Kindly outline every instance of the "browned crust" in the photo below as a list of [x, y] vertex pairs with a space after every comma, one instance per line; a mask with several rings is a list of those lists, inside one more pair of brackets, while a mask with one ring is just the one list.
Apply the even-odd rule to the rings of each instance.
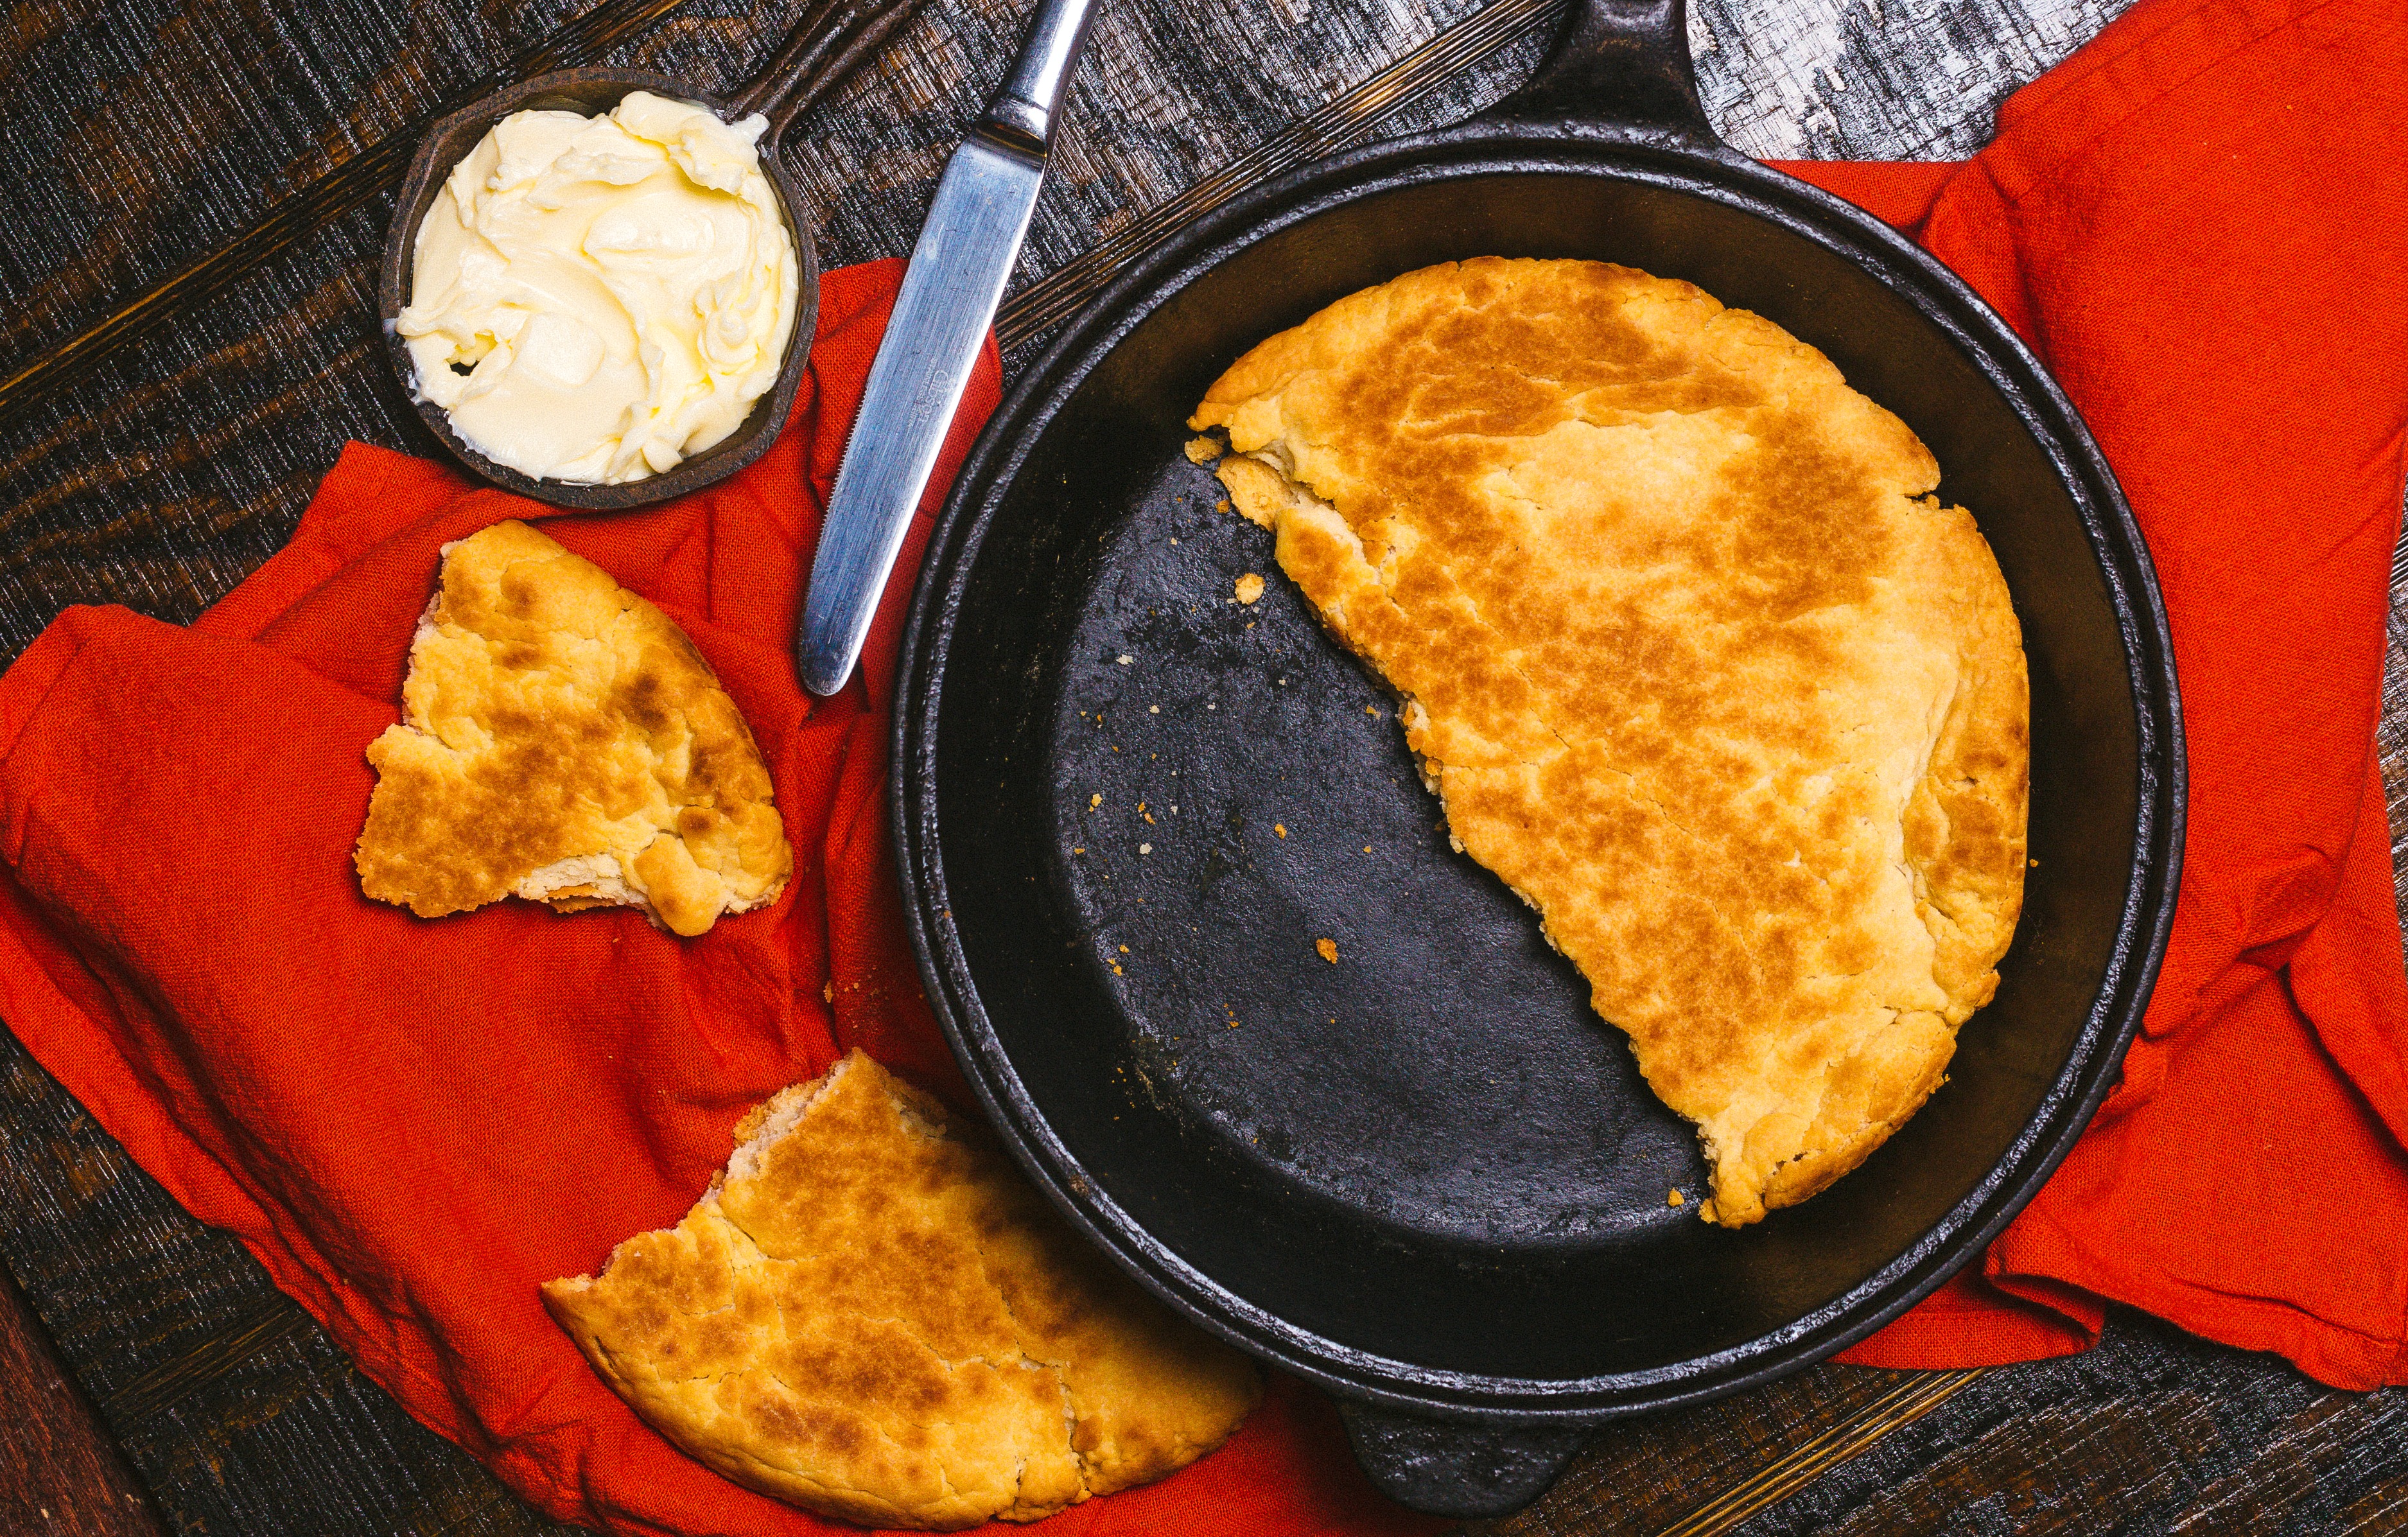
[[505, 521], [447, 548], [437, 594], [419, 629], [404, 690], [405, 717], [366, 749], [379, 778], [354, 859], [366, 894], [434, 918], [520, 894], [569, 912], [604, 905], [635, 905], [679, 935], [701, 934], [721, 915], [775, 901], [793, 866], [766, 764], [740, 712], [685, 634], [656, 608], [527, 524]]
[[984, 1137], [856, 1051], [820, 1081], [785, 1089], [745, 1119], [728, 1171], [674, 1229], [638, 1235], [618, 1246], [600, 1275], [548, 1282], [543, 1301], [599, 1372], [647, 1423], [729, 1478], [816, 1513], [871, 1525], [957, 1530], [992, 1518], [1032, 1521], [1090, 1497], [1161, 1478], [1221, 1444], [1260, 1398], [1260, 1375], [1250, 1361], [1171, 1317], [1060, 1223]]
[[1598, 1010], [1627, 1032], [1651, 1087], [1700, 1128], [1715, 1174], [1708, 1217], [1736, 1227], [1820, 1190], [1885, 1141], [1942, 1083], [1956, 1027], [1989, 998], [2021, 904], [2028, 746], [2025, 658], [2002, 578], [1971, 515], [1930, 499], [1938, 466], [1901, 422], [1851, 389], [1820, 352], [1690, 286], [1601, 263], [1481, 260], [1425, 269], [1346, 298], [1248, 352], [1212, 386], [1189, 425], [1224, 432], [1234, 451], [1218, 471], [1239, 510], [1276, 531], [1278, 558], [1332, 629], [1405, 697], [1401, 718], [1459, 844], [1540, 910], [1547, 935], [1590, 979]]

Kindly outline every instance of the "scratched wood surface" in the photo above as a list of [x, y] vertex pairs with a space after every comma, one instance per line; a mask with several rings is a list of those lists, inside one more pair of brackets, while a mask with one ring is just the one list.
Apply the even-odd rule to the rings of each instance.
[[[2120, 1313], [2102, 1349], [2077, 1359], [1979, 1374], [1877, 1372], [1833, 1366], [1693, 1413], [1610, 1429], [1541, 1506], [1480, 1530], [1554, 1537], [1607, 1532], [2408, 1530], [2408, 1400], [2326, 1393], [2278, 1362], [2214, 1348]], [[426, 0], [407, 8], [357, 0], [53, 0], [14, 9], [0, 35], [0, 381], [72, 344], [147, 289], [210, 256], [281, 197], [352, 172], [415, 118], [572, 28], [637, 16], [641, 0]], [[0, 1034], [0, 1251], [170, 1531], [232, 1533], [535, 1533], [552, 1529], [366, 1381], [230, 1239], [186, 1218], [5, 1034]], [[0, 399], [0, 661], [11, 657], [67, 602], [113, 601], [187, 620], [279, 547], [346, 438], [435, 452], [384, 373], [370, 280], [390, 200], [374, 195], [280, 237], [274, 255], [35, 398]], [[1025, 356], [1081, 252], [1142, 235], [1149, 218], [1308, 119], [1318, 143], [1448, 122], [1491, 101], [1529, 68], [1555, 13], [1538, 0], [1107, 0], [1016, 288], [1013, 356]], [[1955, 158], [1985, 141], [1996, 102], [2104, 25], [2121, 0], [1698, 0], [1693, 26], [1706, 103], [1727, 137], [1763, 156]], [[943, 157], [1009, 53], [1025, 3], [932, 0], [873, 67], [815, 110], [788, 150], [832, 265], [906, 251]], [[41, 1345], [0, 1314], [1, 1532], [70, 1530], [54, 1513], [142, 1503], [28, 1434], [73, 1416], [25, 1413]], [[724, 87], [765, 56], [796, 7], [687, 0], [603, 55]], [[2399, 582], [2383, 751], [2395, 802], [2408, 801], [2408, 582]]]
[[0, 1272], [0, 1400], [10, 1406], [13, 1424], [0, 1438], [0, 1531], [47, 1531], [62, 1537], [159, 1537], [164, 1530], [144, 1487], [103, 1427], [85, 1395], [50, 1351], [20, 1289], [5, 1272]]

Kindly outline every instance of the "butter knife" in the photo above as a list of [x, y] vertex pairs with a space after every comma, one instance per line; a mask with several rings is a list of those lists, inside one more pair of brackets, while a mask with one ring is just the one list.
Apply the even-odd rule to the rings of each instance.
[[825, 516], [796, 638], [797, 665], [806, 688], [819, 696], [835, 695], [852, 674], [913, 511], [926, 485], [1021, 249], [1042, 180], [1064, 92], [1083, 39], [1092, 0], [1041, 0], [1026, 38], [1000, 90], [947, 165], [908, 266], [884, 338], [875, 357]]

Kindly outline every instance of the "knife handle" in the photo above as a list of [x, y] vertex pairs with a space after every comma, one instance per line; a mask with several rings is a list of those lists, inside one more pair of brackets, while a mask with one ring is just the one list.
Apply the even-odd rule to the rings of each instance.
[[1078, 57], [1092, 8], [1092, 0], [1041, 0], [1024, 44], [999, 91], [981, 119], [979, 129], [1009, 148], [1042, 158], [1057, 122], [1068, 79]]

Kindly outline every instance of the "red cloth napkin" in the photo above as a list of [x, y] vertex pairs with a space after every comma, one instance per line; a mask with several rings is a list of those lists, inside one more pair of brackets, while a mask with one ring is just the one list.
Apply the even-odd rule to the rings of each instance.
[[[892, 585], [864, 661], [869, 685], [807, 706], [788, 649], [802, 570], [901, 267], [893, 262], [827, 275], [809, 378], [785, 434], [755, 467], [670, 507], [629, 514], [560, 516], [428, 463], [358, 444], [345, 450], [289, 546], [188, 630], [110, 608], [65, 612], [0, 681], [0, 1017], [147, 1170], [199, 1218], [233, 1230], [378, 1383], [549, 1515], [622, 1532], [765, 1535], [849, 1530], [745, 1490], [676, 1452], [613, 1397], [538, 1303], [538, 1282], [594, 1270], [620, 1238], [677, 1221], [729, 1155], [731, 1127], [750, 1105], [857, 1046], [967, 1103], [903, 941], [882, 807], [887, 700], [908, 580]], [[662, 606], [686, 628], [737, 700], [768, 759], [797, 868], [788, 894], [768, 912], [722, 920], [704, 939], [677, 941], [626, 909], [565, 917], [516, 901], [432, 923], [364, 898], [349, 865], [373, 782], [362, 751], [395, 715], [409, 639], [446, 542], [504, 518], [526, 518]], [[1321, 1396], [1283, 1382], [1226, 1449], [1159, 1486], [1078, 1506], [1048, 1526], [1062, 1533], [1377, 1534], [1428, 1530], [1371, 1493]], [[910, 571], [968, 441], [998, 397], [991, 346], [905, 553]]]
[[[686, 626], [748, 715], [770, 762], [798, 866], [782, 903], [680, 943], [623, 911], [563, 918], [515, 902], [428, 924], [361, 898], [347, 860], [372, 783], [361, 752], [394, 715], [408, 639], [445, 540], [538, 508], [382, 450], [348, 449], [288, 548], [189, 630], [100, 608], [63, 614], [0, 682], [0, 1019], [189, 1210], [236, 1234], [380, 1384], [550, 1514], [632, 1533], [808, 1532], [823, 1524], [725, 1483], [652, 1437], [602, 1386], [535, 1300], [539, 1280], [590, 1270], [620, 1237], [676, 1220], [724, 1160], [741, 1112], [853, 1044], [959, 1098], [902, 939], [882, 812], [884, 719], [903, 582], [890, 592], [859, 688], [807, 709], [785, 649], [802, 567], [897, 272], [893, 263], [828, 276], [810, 378], [781, 444], [743, 476], [666, 509], [544, 520], [545, 530], [664, 606]], [[2398, 113], [2408, 25], [2392, 0], [2285, 7], [2239, 0], [2145, 0], [2070, 64], [2009, 104], [2000, 142], [1969, 166], [1796, 166], [1927, 238], [2039, 346], [2098, 430], [2149, 534], [2172, 612], [2192, 761], [2190, 858], [2172, 946], [2144, 1034], [2097, 1127], [1985, 1265], [1857, 1352], [1883, 1364], [1949, 1365], [2061, 1353], [2095, 1339], [2104, 1299], [2135, 1302], [2210, 1337], [2283, 1352], [2328, 1382], [2362, 1386], [2406, 1377], [2408, 1007], [2372, 737], [2408, 413], [2408, 155]], [[1061, 1533], [1365, 1533], [1430, 1530], [1371, 1494], [1318, 1396], [1284, 1383], [1227, 1448], [1160, 1486], [1081, 1505], [1049, 1525]], [[996, 395], [993, 358], [982, 369], [938, 484]]]
[[2064, 1166], [1987, 1256], [1986, 1262], [1851, 1355], [1872, 1365], [1972, 1365], [2080, 1350], [2097, 1339], [2106, 1300], [2126, 1301], [2225, 1343], [2280, 1353], [2327, 1384], [2366, 1389], [2408, 1377], [2408, 1001], [2383, 787], [2372, 749], [2408, 430], [2408, 10], [2396, 0], [2157, 0], [2136, 7], [2072, 59], [2006, 103], [1997, 140], [1958, 174], [1870, 165], [1795, 168], [1906, 227], [1984, 294], [2048, 362], [2103, 446], [2147, 536], [2171, 615], [2190, 763], [2184, 885], [2161, 976], [2119, 1085]]

